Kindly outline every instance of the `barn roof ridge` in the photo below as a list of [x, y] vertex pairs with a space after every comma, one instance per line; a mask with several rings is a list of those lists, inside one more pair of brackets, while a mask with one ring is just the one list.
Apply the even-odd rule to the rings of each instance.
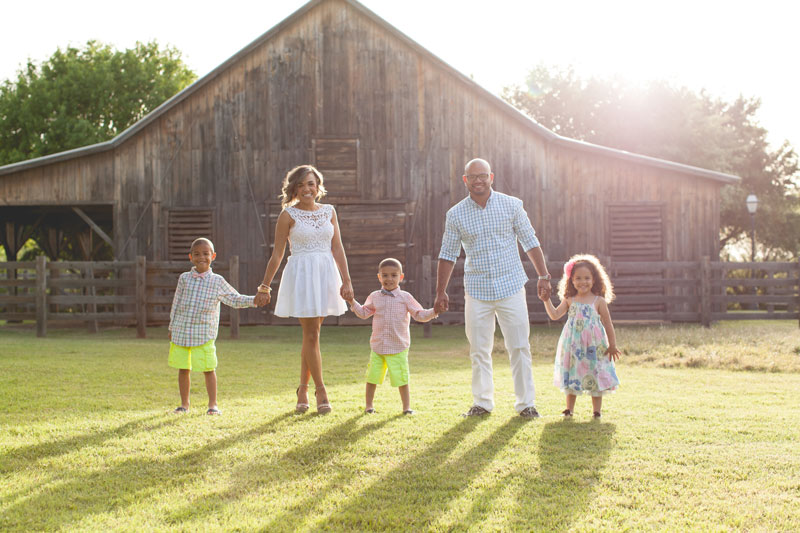
[[[547, 142], [601, 155], [607, 155], [634, 162], [665, 169], [677, 171], [726, 183], [736, 183], [741, 180], [738, 176], [586, 142], [562, 136], [548, 129], [456, 69], [356, 0], [337, 0], [345, 2], [418, 52], [424, 55], [485, 97], [526, 126], [545, 138]], [[330, 0], [309, 0], [306, 4], [258, 37], [204, 76], [171, 97], [149, 113], [110, 140], [61, 152], [0, 166], [0, 176], [35, 167], [114, 149], [154, 121], [167, 111], [207, 84], [253, 50], [264, 43], [322, 3]]]

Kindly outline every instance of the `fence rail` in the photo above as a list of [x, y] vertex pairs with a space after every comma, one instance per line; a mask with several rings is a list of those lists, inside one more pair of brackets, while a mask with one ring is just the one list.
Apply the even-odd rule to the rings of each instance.
[[[705, 257], [701, 261], [659, 262], [614, 262], [607, 258], [601, 258], [615, 286], [617, 298], [611, 307], [614, 320], [699, 322], [707, 326], [713, 321], [743, 319], [797, 319], [800, 326], [800, 262], [721, 262]], [[149, 262], [142, 256], [135, 261], [95, 262], [62, 261], [50, 262], [43, 255], [34, 262], [0, 262], [0, 321], [36, 320], [37, 335], [46, 336], [48, 324], [61, 321], [85, 321], [90, 331], [98, 331], [98, 321], [135, 326], [139, 337], [145, 337], [145, 326], [167, 323], [178, 276], [188, 267], [185, 262]], [[463, 259], [456, 263], [449, 287], [451, 310], [439, 316], [438, 322], [463, 323]], [[427, 307], [433, 306], [436, 274], [436, 260], [424, 255], [418, 299]], [[536, 295], [535, 282], [528, 283], [529, 318], [533, 322], [548, 322], [549, 318]], [[235, 256], [228, 262], [215, 262], [214, 270], [223, 274], [234, 287], [239, 286], [239, 259]], [[239, 311], [223, 306], [222, 322], [231, 324], [231, 337], [239, 337]], [[548, 265], [556, 287], [564, 263], [551, 260]], [[535, 279], [535, 272], [529, 262], [524, 262], [528, 275]]]
[[[136, 325], [138, 337], [145, 338], [147, 325], [158, 325], [168, 322], [172, 299], [179, 275], [187, 269], [187, 262], [148, 262], [141, 256], [134, 261], [94, 262], [64, 261], [51, 262], [41, 255], [34, 262], [0, 262], [0, 320], [13, 321], [36, 320], [37, 336], [46, 337], [48, 323], [85, 321], [90, 332], [97, 332], [99, 322], [110, 322], [121, 325]], [[233, 256], [229, 262], [215, 262], [214, 270], [224, 275], [234, 288], [239, 286], [239, 256]], [[231, 338], [239, 338], [239, 312], [235, 309], [225, 308], [222, 315], [222, 323], [230, 323]]]
[[[614, 320], [649, 321], [699, 322], [707, 326], [713, 321], [744, 319], [797, 319], [800, 327], [800, 261], [786, 262], [729, 262], [711, 261], [708, 256], [699, 261], [653, 262], [617, 262], [601, 257], [614, 285], [617, 297], [611, 307]], [[463, 323], [463, 259], [456, 262], [449, 287], [451, 311], [440, 315], [439, 320], [448, 323]], [[426, 307], [433, 306], [436, 275], [436, 261], [426, 255], [423, 259], [422, 302]], [[526, 285], [530, 321], [535, 322], [548, 322], [549, 318], [537, 296], [535, 281]], [[553, 277], [554, 288], [558, 285], [565, 262], [550, 261], [547, 266]], [[524, 265], [529, 278], [536, 279], [536, 272], [527, 260]]]

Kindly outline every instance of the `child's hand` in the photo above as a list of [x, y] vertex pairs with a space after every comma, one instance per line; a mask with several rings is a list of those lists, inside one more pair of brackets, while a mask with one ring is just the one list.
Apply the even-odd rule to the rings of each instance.
[[550, 301], [551, 295], [548, 293], [543, 292], [545, 291], [537, 291], [537, 294], [540, 300], [544, 302]]
[[621, 356], [621, 352], [615, 345], [611, 345], [605, 352], [606, 356], [607, 354], [609, 358], [609, 360], [614, 361], [618, 360]]

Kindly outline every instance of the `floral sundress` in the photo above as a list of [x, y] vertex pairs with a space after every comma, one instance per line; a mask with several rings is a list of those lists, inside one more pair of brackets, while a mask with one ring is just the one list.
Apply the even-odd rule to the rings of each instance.
[[596, 299], [590, 304], [574, 302], [570, 304], [567, 320], [559, 339], [554, 370], [554, 385], [567, 394], [600, 396], [615, 391], [619, 385], [614, 364], [605, 353], [608, 347], [608, 339], [599, 314], [594, 306]]

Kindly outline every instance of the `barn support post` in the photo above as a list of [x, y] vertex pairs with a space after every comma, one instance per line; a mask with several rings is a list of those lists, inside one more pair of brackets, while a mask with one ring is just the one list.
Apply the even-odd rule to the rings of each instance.
[[[94, 281], [94, 269], [93, 262], [89, 261], [84, 272], [84, 277], [87, 282], [87, 285], [85, 291], [93, 300], [96, 295], [96, 289]], [[89, 333], [98, 333], [99, 330], [97, 318], [87, 320], [87, 329]], [[97, 314], [97, 305], [92, 300], [87, 306], [87, 312], [91, 314]]]
[[[432, 273], [432, 265], [431, 256], [425, 254], [422, 258], [422, 268], [421, 291], [423, 302], [423, 307], [428, 308], [432, 307], [432, 285], [431, 281]], [[429, 321], [424, 323], [424, 338], [432, 338], [432, 329], [431, 322]]]
[[[239, 255], [235, 255], [231, 257], [229, 265], [229, 277], [231, 285], [236, 289], [239, 290]], [[230, 334], [232, 339], [239, 339], [239, 328], [240, 322], [239, 309], [231, 307], [230, 310]]]
[[146, 338], [147, 311], [146, 307], [147, 303], [146, 298], [146, 256], [136, 256], [136, 311], [137, 333], [137, 338]]
[[46, 337], [47, 329], [47, 300], [46, 296], [47, 286], [47, 258], [44, 254], [36, 257], [36, 321], [37, 337]]
[[703, 256], [701, 260], [700, 271], [700, 314], [701, 322], [704, 327], [709, 328], [711, 324], [711, 268], [709, 256]]

